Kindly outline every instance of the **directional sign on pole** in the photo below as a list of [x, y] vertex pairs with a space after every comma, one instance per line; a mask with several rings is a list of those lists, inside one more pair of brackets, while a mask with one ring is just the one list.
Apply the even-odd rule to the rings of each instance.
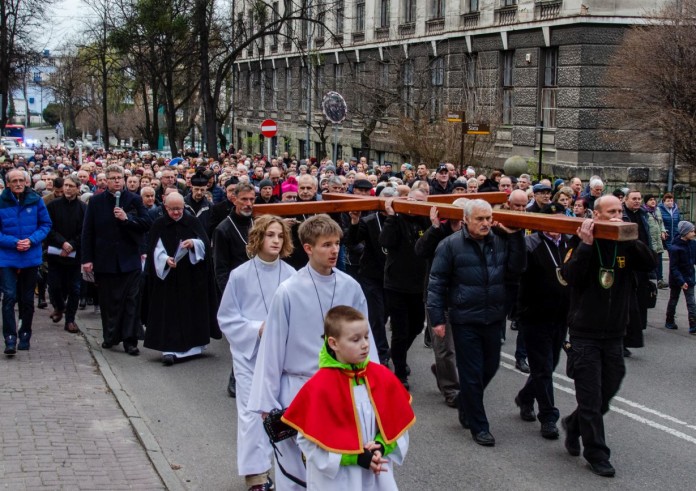
[[277, 124], [274, 120], [268, 119], [261, 122], [261, 133], [264, 137], [269, 138], [276, 136], [277, 132]]

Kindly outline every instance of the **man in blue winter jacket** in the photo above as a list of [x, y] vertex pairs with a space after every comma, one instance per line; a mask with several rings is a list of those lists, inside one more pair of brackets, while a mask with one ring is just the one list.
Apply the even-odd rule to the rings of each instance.
[[[17, 349], [27, 351], [30, 347], [30, 342], [34, 308], [34, 292], [36, 285], [38, 268], [42, 261], [42, 243], [51, 228], [51, 221], [44, 202], [38, 194], [26, 188], [25, 172], [14, 168], [6, 174], [7, 187], [0, 195], [0, 289], [3, 295], [2, 304], [3, 335], [5, 342], [5, 354], [9, 356], [16, 354]], [[19, 318], [21, 322], [18, 340], [17, 325], [14, 309], [19, 298], [20, 302]]]

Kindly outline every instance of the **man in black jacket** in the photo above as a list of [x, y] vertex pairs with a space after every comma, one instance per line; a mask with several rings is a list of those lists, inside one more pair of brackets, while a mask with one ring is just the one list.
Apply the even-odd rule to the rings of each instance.
[[51, 201], [47, 207], [52, 224], [52, 228], [47, 237], [46, 241], [48, 248], [47, 260], [48, 264], [48, 278], [49, 294], [54, 310], [50, 317], [56, 323], [60, 322], [65, 314], [65, 330], [71, 333], [78, 333], [79, 329], [75, 322], [75, 316], [79, 302], [81, 282], [80, 259], [81, 238], [86, 206], [78, 197], [80, 182], [75, 176], [69, 176], [64, 179], [62, 187], [63, 191], [63, 197]]
[[460, 232], [451, 235], [440, 243], [436, 251], [430, 274], [427, 301], [428, 312], [435, 336], [444, 337], [447, 319], [451, 323], [455, 346], [460, 385], [460, 424], [471, 431], [475, 443], [485, 446], [494, 446], [495, 440], [491, 433], [483, 402], [484, 390], [497, 371], [500, 361], [501, 333], [506, 321], [506, 284], [521, 274], [525, 267], [526, 257], [523, 232], [502, 228], [506, 233], [496, 234], [490, 232], [493, 224], [491, 205], [484, 200], [476, 199], [465, 203], [465, 225]]
[[603, 415], [609, 410], [609, 403], [618, 390], [625, 373], [623, 353], [623, 339], [628, 321], [628, 309], [633, 293], [633, 277], [635, 272], [649, 272], [656, 268], [655, 256], [649, 248], [639, 240], [622, 242], [594, 239], [593, 233], [594, 221], [621, 221], [622, 205], [618, 198], [608, 195], [595, 200], [594, 219], [586, 219], [578, 230], [581, 242], [562, 267], [562, 276], [571, 287], [568, 323], [570, 338], [567, 371], [575, 383], [577, 406], [574, 412], [561, 421], [566, 433], [565, 447], [571, 456], [580, 456], [580, 436], [585, 450], [583, 454], [595, 474], [612, 478], [616, 471], [609, 461], [610, 451], [605, 442]]
[[233, 210], [235, 197], [235, 189], [239, 182], [238, 178], [232, 177], [225, 182], [226, 199], [214, 205], [211, 209], [208, 221], [208, 227], [207, 231], [208, 237], [212, 239], [216, 228], [230, 213]]
[[116, 164], [106, 167], [107, 191], [92, 197], [86, 211], [82, 237], [82, 258], [84, 271], [88, 273], [94, 271], [99, 297], [103, 334], [102, 348], [108, 349], [123, 341], [124, 350], [129, 354], [135, 356], [139, 354], [137, 342], [143, 335], [138, 309], [139, 285], [142, 268], [141, 255], [141, 244], [151, 224], [151, 220], [140, 196], [125, 189], [124, 169]]
[[[413, 342], [423, 329], [425, 317], [423, 294], [426, 263], [424, 258], [416, 256], [414, 249], [416, 242], [430, 225], [428, 217], [397, 215], [392, 207], [393, 197], [385, 200], [385, 212], [387, 216], [379, 239], [380, 245], [387, 250], [384, 273], [384, 285], [387, 311], [391, 321], [391, 356], [394, 366], [394, 373], [404, 386], [409, 390], [407, 360], [407, 353]], [[421, 190], [411, 190], [408, 200], [425, 201], [428, 196]]]
[[[515, 402], [520, 408], [520, 416], [525, 421], [535, 421], [534, 404], [536, 399], [539, 408], [538, 419], [541, 424], [541, 436], [547, 439], [557, 439], [559, 435], [556, 423], [559, 418], [559, 412], [554, 403], [552, 374], [559, 360], [560, 352], [567, 333], [566, 323], [569, 301], [569, 289], [566, 282], [560, 275], [560, 269], [569, 247], [567, 238], [559, 233], [537, 231], [525, 237], [527, 253], [527, 267], [521, 278], [517, 303], [516, 316], [520, 332], [524, 337], [529, 360], [530, 374], [524, 386], [515, 398]], [[553, 203], [541, 209], [541, 213], [556, 214], [565, 214], [565, 208], [561, 205]]]

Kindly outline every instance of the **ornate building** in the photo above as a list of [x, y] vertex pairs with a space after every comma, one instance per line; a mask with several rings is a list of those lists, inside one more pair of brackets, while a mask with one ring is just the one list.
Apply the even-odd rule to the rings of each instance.
[[[391, 127], [416, 107], [426, 107], [432, 119], [444, 119], [448, 113], [460, 110], [491, 122], [495, 138], [490, 165], [501, 166], [506, 158], [518, 154], [531, 162], [539, 159], [542, 120], [544, 173], [565, 177], [577, 174], [585, 178], [598, 172], [610, 182], [665, 183], [669, 155], [634, 152], [626, 140], [616, 138], [620, 129], [613, 123], [616, 112], [606, 100], [605, 70], [628, 27], [643, 21], [642, 15], [661, 7], [665, 1], [607, 0], [340, 0], [326, 9], [326, 0], [311, 0], [307, 6], [326, 26], [297, 21], [245, 52], [235, 69], [235, 144], [260, 150], [259, 123], [268, 117], [277, 120], [279, 130], [271, 145], [279, 152], [288, 151], [301, 158], [322, 153], [320, 98], [330, 89], [345, 94], [350, 116], [340, 127], [323, 126], [327, 155], [333, 155], [334, 134], [339, 159], [369, 152], [369, 160], [401, 162], [408, 157], [394, 140]], [[382, 115], [375, 115], [375, 103], [381, 99], [387, 107]], [[374, 123], [368, 139], [364, 134], [369, 122]], [[238, 12], [238, 20], [252, 12]], [[272, 8], [284, 8], [276, 2]]]

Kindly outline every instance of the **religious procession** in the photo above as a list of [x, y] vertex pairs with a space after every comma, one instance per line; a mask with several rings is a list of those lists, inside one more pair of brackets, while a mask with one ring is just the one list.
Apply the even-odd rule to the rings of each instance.
[[[194, 154], [171, 159], [93, 151], [83, 157], [62, 147], [40, 149], [30, 158], [4, 156], [0, 173], [4, 188], [0, 197], [1, 279], [5, 363], [19, 362], [42, 338], [31, 330], [36, 307], [69, 335], [81, 333], [75, 316], [89, 307], [101, 321], [101, 350], [159, 357], [163, 371], [205, 359], [207, 347], [224, 338], [229, 345], [230, 375], [223, 383], [236, 405], [236, 471], [247, 489], [397, 489], [398, 468], [407, 462], [411, 431], [418, 426], [409, 358], [420, 335], [432, 355], [430, 368], [441, 402], [457, 411], [452, 416], [477, 445], [490, 448], [501, 442], [483, 399], [501, 364], [501, 348], [510, 332], [516, 332], [514, 369], [527, 376], [509, 397], [522, 421], [537, 422], [540, 439], [561, 440], [566, 453], [585, 460], [589, 471], [601, 477], [615, 477], [604, 418], [626, 375], [626, 360], [643, 347], [649, 309], [654, 308], [659, 290], [670, 291], [663, 329], [696, 331], [693, 223], [682, 219], [673, 194], [648, 195], [634, 189], [607, 190], [601, 177], [535, 180], [529, 175], [509, 176], [497, 169], [486, 175], [473, 168], [442, 163], [432, 170], [424, 164], [378, 165], [363, 157], [342, 161], [249, 155], [231, 148], [216, 160]], [[555, 402], [554, 371], [565, 373], [573, 382], [576, 408], [562, 415]], [[683, 292], [687, 313], [676, 311]]]

